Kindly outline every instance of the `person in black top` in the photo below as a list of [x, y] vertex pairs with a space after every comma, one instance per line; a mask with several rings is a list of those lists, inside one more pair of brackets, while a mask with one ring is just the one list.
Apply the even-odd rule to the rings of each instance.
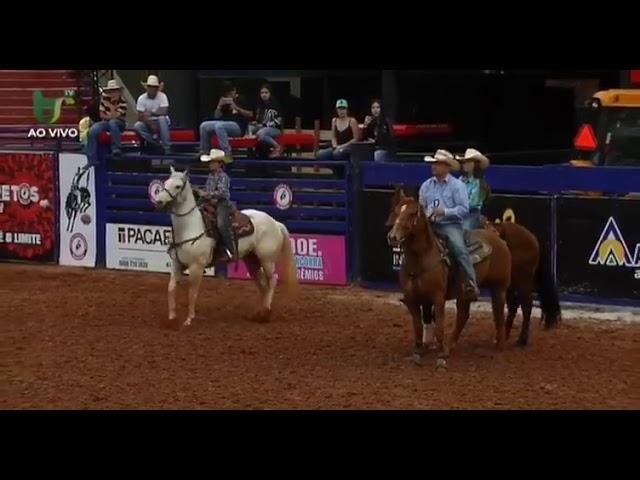
[[275, 139], [282, 134], [282, 110], [277, 100], [272, 93], [272, 88], [270, 84], [266, 83], [261, 86], [260, 93], [260, 98], [256, 112], [256, 121], [254, 126], [256, 135], [259, 141], [267, 145], [270, 149], [269, 158], [275, 158], [281, 156], [283, 151], [281, 147]]
[[253, 118], [253, 112], [246, 108], [246, 104], [240, 95], [238, 95], [236, 87], [229, 82], [223, 83], [223, 92], [218, 102], [214, 116], [215, 120], [203, 122], [200, 126], [200, 151], [201, 155], [206, 155], [209, 151], [211, 147], [211, 137], [214, 133], [218, 138], [220, 144], [220, 148], [224, 151], [227, 158], [227, 164], [232, 161], [231, 151], [232, 151], [229, 141], [229, 136], [234, 137], [242, 137], [247, 132], [249, 119]]
[[347, 160], [350, 156], [350, 150], [351, 144], [359, 139], [358, 121], [348, 115], [348, 102], [343, 99], [339, 99], [336, 104], [337, 117], [332, 119], [332, 148], [321, 150], [316, 157], [320, 160]]
[[371, 116], [367, 116], [364, 123], [365, 129], [365, 137], [367, 140], [375, 143], [375, 149], [374, 158], [375, 162], [387, 162], [393, 159], [395, 152], [395, 140], [391, 123], [384, 115], [382, 101], [379, 99], [374, 99], [371, 104]]

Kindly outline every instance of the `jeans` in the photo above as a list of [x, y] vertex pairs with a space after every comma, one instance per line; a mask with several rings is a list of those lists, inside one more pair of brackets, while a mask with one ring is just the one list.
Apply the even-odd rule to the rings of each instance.
[[374, 161], [379, 163], [388, 162], [392, 161], [392, 157], [391, 153], [387, 150], [376, 150], [374, 154]]
[[[169, 130], [170, 122], [168, 116], [161, 116], [157, 117], [152, 117], [151, 122], [158, 125], [161, 142], [166, 149], [170, 148], [171, 144], [170, 133], [170, 128]], [[148, 125], [144, 122], [138, 121], [133, 128], [138, 134], [142, 138], [147, 142], [151, 144], [158, 144], [157, 140], [154, 138], [154, 134]]]
[[281, 131], [279, 129], [271, 127], [262, 127], [257, 131], [256, 135], [259, 141], [264, 143], [274, 149], [279, 147], [279, 145], [275, 139], [281, 135]]
[[462, 224], [465, 231], [469, 231], [481, 228], [480, 219], [481, 213], [479, 209], [477, 210], [471, 210], [468, 214], [464, 219]]
[[119, 153], [121, 148], [121, 134], [125, 129], [125, 121], [112, 119], [108, 121], [104, 120], [96, 123], [89, 129], [87, 136], [86, 152], [89, 163], [97, 163], [99, 140], [100, 135], [105, 132], [110, 132], [111, 136], [111, 147], [112, 153]]
[[233, 253], [235, 249], [235, 246], [231, 230], [231, 222], [230, 217], [232, 204], [229, 200], [220, 199], [217, 204], [217, 226], [226, 248]]
[[458, 223], [437, 224], [437, 222], [434, 226], [437, 233], [442, 237], [446, 237], [448, 247], [468, 279], [475, 286], [477, 286], [476, 276], [474, 268], [465, 243], [464, 235], [462, 225]]
[[336, 149], [332, 148], [320, 150], [317, 156], [317, 160], [327, 161], [328, 160], [335, 160], [342, 161], [350, 159], [350, 145], [343, 147], [337, 147]]
[[234, 122], [220, 121], [205, 121], [200, 126], [200, 148], [201, 152], [209, 152], [211, 148], [211, 137], [213, 133], [219, 140], [220, 147], [225, 153], [230, 154], [231, 152], [231, 147], [229, 143], [229, 136], [234, 137], [241, 137], [243, 134], [238, 124]]

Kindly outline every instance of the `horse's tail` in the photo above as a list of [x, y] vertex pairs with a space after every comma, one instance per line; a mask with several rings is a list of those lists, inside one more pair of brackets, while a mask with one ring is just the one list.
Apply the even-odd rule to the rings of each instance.
[[536, 280], [540, 304], [542, 311], [543, 320], [546, 328], [551, 328], [557, 325], [561, 320], [561, 310], [558, 291], [551, 269], [550, 260], [544, 249], [542, 249], [536, 274]]
[[291, 245], [289, 233], [285, 225], [278, 223], [278, 224], [283, 236], [283, 242], [279, 262], [281, 266], [282, 280], [286, 293], [293, 296], [297, 291], [298, 284], [297, 277], [297, 268], [294, 253]]

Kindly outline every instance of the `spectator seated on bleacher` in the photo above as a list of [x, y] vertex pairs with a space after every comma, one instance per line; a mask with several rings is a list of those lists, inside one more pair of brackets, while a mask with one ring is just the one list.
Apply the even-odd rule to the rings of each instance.
[[348, 116], [348, 102], [343, 99], [339, 99], [336, 104], [337, 117], [332, 119], [332, 147], [320, 151], [317, 156], [318, 160], [348, 160], [350, 157], [350, 152], [351, 144], [358, 140], [359, 136], [359, 132], [358, 123], [355, 118]]
[[214, 116], [215, 120], [203, 122], [200, 126], [200, 155], [206, 155], [210, 151], [212, 134], [217, 136], [221, 148], [225, 153], [228, 159], [227, 163], [232, 160], [232, 150], [229, 141], [229, 137], [243, 137], [248, 130], [249, 120], [253, 118], [253, 112], [247, 109], [244, 100], [238, 95], [236, 87], [229, 82], [225, 82], [222, 95], [217, 105]]
[[268, 158], [276, 158], [282, 156], [283, 150], [276, 140], [282, 133], [282, 110], [278, 101], [272, 94], [272, 88], [270, 84], [264, 83], [260, 90], [260, 99], [256, 111], [256, 121], [251, 133], [255, 130], [258, 141], [269, 149]]
[[109, 80], [107, 86], [103, 88], [99, 109], [99, 113], [100, 121], [92, 125], [88, 132], [87, 137], [86, 153], [88, 158], [89, 163], [94, 165], [98, 163], [98, 146], [101, 133], [106, 132], [110, 132], [110, 136], [112, 156], [118, 158], [121, 154], [121, 135], [126, 127], [126, 123], [127, 105], [126, 101], [122, 96], [122, 87], [118, 84], [117, 80]]
[[149, 75], [146, 83], [142, 81], [142, 85], [146, 88], [146, 92], [139, 97], [137, 101], [137, 106], [138, 120], [133, 127], [137, 134], [146, 142], [147, 146], [156, 147], [162, 147], [165, 154], [169, 154], [171, 150], [170, 127], [170, 120], [168, 114], [169, 103], [167, 95], [161, 91], [163, 86], [156, 75]]
[[375, 144], [374, 158], [375, 162], [384, 162], [391, 161], [395, 154], [395, 141], [392, 124], [385, 116], [382, 105], [381, 99], [374, 99], [371, 104], [371, 116], [367, 116], [364, 123], [365, 129], [365, 139]]

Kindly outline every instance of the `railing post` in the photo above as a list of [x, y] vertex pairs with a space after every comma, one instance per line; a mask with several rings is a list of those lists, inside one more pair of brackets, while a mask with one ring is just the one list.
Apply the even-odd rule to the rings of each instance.
[[362, 258], [360, 250], [362, 243], [362, 198], [363, 194], [362, 181], [362, 170], [364, 162], [370, 162], [373, 158], [374, 147], [371, 143], [357, 142], [352, 144], [351, 149], [349, 186], [350, 184], [350, 214], [349, 229], [350, 233], [349, 238], [349, 251], [350, 281], [353, 283], [360, 283], [362, 276]]
[[96, 207], [96, 267], [100, 267], [104, 268], [106, 265], [106, 224], [107, 220], [106, 211], [106, 188], [108, 183], [107, 170], [108, 172], [106, 155], [110, 150], [107, 146], [100, 144], [98, 148], [98, 160], [99, 164], [93, 167], [95, 176], [96, 198], [94, 199]]

